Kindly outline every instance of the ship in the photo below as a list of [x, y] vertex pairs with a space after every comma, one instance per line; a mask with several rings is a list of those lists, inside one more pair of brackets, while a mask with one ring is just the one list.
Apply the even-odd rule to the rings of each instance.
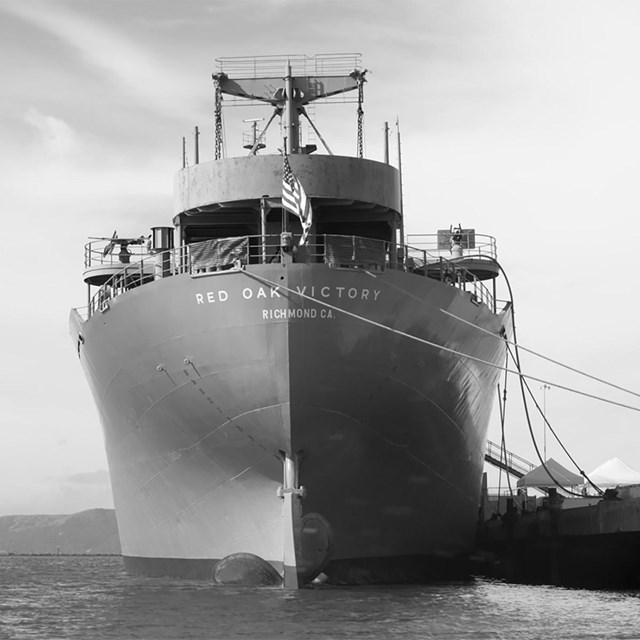
[[[197, 132], [194, 163], [184, 160], [176, 175], [172, 222], [135, 238], [106, 234], [85, 245], [86, 306], [70, 310], [70, 335], [95, 400], [103, 432], [125, 568], [134, 575], [200, 578], [222, 583], [278, 584], [293, 589], [318, 581], [339, 584], [420, 582], [445, 574], [473, 549], [488, 425], [511, 326], [511, 305], [496, 298], [496, 279], [502, 279], [494, 238], [457, 225], [430, 234], [404, 235], [401, 169], [384, 160], [363, 157], [364, 88], [367, 78], [359, 54], [218, 58], [213, 78], [214, 158], [200, 162]], [[316, 106], [355, 110], [355, 155], [333, 155], [319, 127]], [[271, 114], [262, 131], [252, 118], [241, 156], [226, 157], [223, 111], [244, 104]], [[274, 121], [277, 141], [268, 147], [267, 134]]]

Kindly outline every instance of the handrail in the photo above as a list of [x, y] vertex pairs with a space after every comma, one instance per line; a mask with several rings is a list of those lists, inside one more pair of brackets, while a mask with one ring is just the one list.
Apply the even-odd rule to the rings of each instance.
[[272, 76], [281, 77], [287, 67], [290, 66], [293, 74], [299, 76], [316, 75], [320, 74], [338, 76], [350, 74], [354, 69], [361, 69], [361, 53], [351, 53], [319, 54], [312, 56], [297, 54], [254, 56], [216, 57], [217, 70], [235, 79], [258, 78]]
[[536, 467], [533, 463], [509, 451], [504, 449], [499, 445], [491, 441], [487, 441], [487, 445], [485, 455], [485, 459], [492, 464], [498, 463], [498, 466], [503, 466], [512, 472], [515, 471], [522, 475], [530, 472]]
[[[108, 308], [108, 302], [126, 291], [157, 279], [180, 274], [199, 275], [216, 271], [242, 268], [248, 264], [281, 263], [285, 254], [289, 254], [288, 260], [327, 264], [333, 268], [355, 268], [379, 271], [390, 269], [406, 271], [424, 277], [437, 277], [444, 282], [467, 292], [474, 304], [485, 304], [495, 312], [496, 301], [492, 293], [475, 275], [454, 260], [430, 253], [426, 249], [402, 245], [392, 248], [387, 241], [356, 236], [330, 235], [317, 236], [316, 241], [304, 247], [283, 247], [281, 234], [263, 236], [245, 236], [208, 240], [158, 252], [141, 243], [127, 245], [127, 254], [108, 252], [109, 240], [91, 241], [85, 247], [85, 267], [89, 270], [104, 267], [117, 269], [90, 299], [87, 311], [88, 316]], [[490, 249], [490, 255], [495, 252], [495, 242], [486, 244]], [[437, 272], [431, 273], [429, 267], [437, 266]]]
[[[425, 250], [432, 259], [436, 259], [450, 255], [450, 239], [442, 234], [409, 234], [406, 239], [413, 245], [417, 247], [421, 250]], [[491, 259], [495, 260], [497, 256], [496, 239], [492, 236], [481, 234], [473, 232], [473, 247], [465, 246], [465, 242], [461, 245], [462, 255], [466, 258]]]
[[[116, 238], [114, 243], [114, 239], [104, 239], [94, 240], [86, 244], [84, 248], [84, 263], [85, 269], [97, 264], [102, 265], [106, 265], [129, 264], [133, 258], [134, 262], [150, 255], [149, 247], [142, 242], [136, 240], [137, 244], [130, 243]], [[120, 246], [120, 251], [115, 250], [116, 245]], [[118, 243], [125, 242], [124, 246]]]

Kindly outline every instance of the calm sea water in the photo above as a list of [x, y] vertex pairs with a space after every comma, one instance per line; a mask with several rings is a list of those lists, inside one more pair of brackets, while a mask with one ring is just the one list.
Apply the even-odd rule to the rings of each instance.
[[598, 592], [548, 587], [513, 585], [481, 579], [428, 586], [340, 588], [329, 586], [292, 592], [279, 589], [257, 589], [218, 587], [195, 581], [127, 577], [119, 557], [24, 557], [0, 557], [0, 638], [15, 639], [103, 639], [247, 639], [366, 638], [375, 640], [448, 638], [453, 639], [567, 639], [640, 638], [640, 592]]

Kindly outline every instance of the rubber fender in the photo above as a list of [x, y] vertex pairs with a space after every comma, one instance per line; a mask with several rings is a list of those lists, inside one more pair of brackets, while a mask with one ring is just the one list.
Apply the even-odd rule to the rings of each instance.
[[333, 547], [333, 533], [329, 522], [321, 515], [317, 513], [309, 513], [302, 517], [303, 524], [301, 538], [302, 555], [298, 569], [298, 575], [303, 584], [312, 582], [323, 570], [331, 558]]
[[249, 553], [234, 553], [219, 560], [214, 567], [212, 576], [215, 583], [222, 585], [254, 586], [278, 586], [282, 584], [282, 576], [267, 562], [257, 555]]

